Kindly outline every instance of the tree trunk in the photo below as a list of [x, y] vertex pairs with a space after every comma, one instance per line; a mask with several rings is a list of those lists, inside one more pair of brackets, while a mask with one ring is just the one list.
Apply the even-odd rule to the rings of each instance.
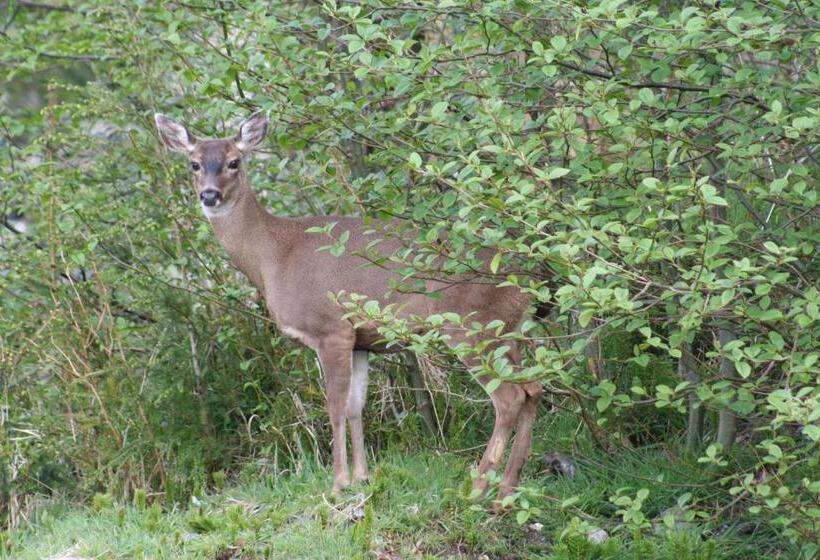
[[[721, 444], [724, 451], [728, 451], [734, 443], [737, 426], [737, 419], [736, 414], [727, 404], [720, 409], [719, 416], [718, 431], [716, 441]], [[729, 324], [719, 324], [717, 331], [718, 343], [722, 349], [738, 337]], [[719, 376], [726, 381], [734, 378], [736, 373], [733, 362], [722, 352], [719, 371]], [[713, 207], [712, 213], [715, 224], [721, 224], [726, 223], [726, 207], [718, 205]], [[721, 184], [719, 194], [726, 198], [726, 186]], [[716, 275], [722, 275], [724, 267], [720, 266], [716, 271]]]
[[697, 450], [701, 444], [702, 438], [704, 418], [704, 410], [700, 401], [697, 395], [696, 389], [700, 383], [700, 378], [697, 372], [697, 365], [693, 354], [691, 346], [688, 342], [684, 342], [681, 347], [682, 354], [678, 362], [678, 372], [681, 378], [690, 383], [692, 391], [689, 395], [688, 402], [688, 422], [686, 444], [686, 448], [691, 451]]
[[412, 389], [416, 404], [416, 408], [428, 433], [435, 438], [439, 436], [439, 427], [434, 415], [432, 398], [427, 390], [415, 353], [406, 352], [404, 360], [407, 366], [408, 378]]
[[[733, 445], [737, 428], [737, 415], [727, 404], [719, 412], [719, 418], [718, 431], [716, 440], [722, 447], [724, 451], [728, 451]], [[723, 355], [721, 359], [719, 374], [722, 379], [730, 380], [734, 378], [735, 374], [735, 368], [733, 362], [727, 356]], [[737, 338], [734, 332], [731, 328], [723, 327], [718, 327], [718, 339], [721, 349]]]

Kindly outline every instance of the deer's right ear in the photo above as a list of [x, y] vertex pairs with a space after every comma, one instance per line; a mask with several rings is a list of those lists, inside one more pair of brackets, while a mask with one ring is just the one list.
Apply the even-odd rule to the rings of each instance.
[[260, 144], [266, 135], [268, 127], [268, 118], [264, 111], [257, 111], [240, 125], [239, 132], [235, 138], [236, 146], [243, 152], [247, 152], [252, 150]]
[[170, 150], [186, 154], [192, 152], [196, 144], [196, 139], [188, 131], [185, 126], [162, 114], [156, 113], [155, 118], [156, 126], [164, 143]]

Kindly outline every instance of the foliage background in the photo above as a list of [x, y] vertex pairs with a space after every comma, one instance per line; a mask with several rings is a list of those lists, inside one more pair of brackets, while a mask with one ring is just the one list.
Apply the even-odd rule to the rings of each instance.
[[[543, 380], [551, 394], [548, 406], [573, 418], [563, 450], [617, 457], [658, 449], [705, 478], [668, 494], [706, 525], [728, 515], [770, 527], [780, 548], [814, 554], [818, 531], [817, 259], [818, 8], [810, 2], [457, 2], [72, 2], [49, 4], [10, 0], [0, 4], [2, 53], [2, 245], [0, 517], [8, 527], [26, 523], [43, 495], [106, 492], [123, 499], [142, 489], [161, 504], [172, 504], [210, 487], [213, 473], [249, 468], [275, 475], [325, 461], [328, 439], [315, 358], [272, 332], [264, 307], [227, 262], [191, 197], [185, 161], [167, 157], [153, 132], [152, 113], [172, 113], [202, 135], [227, 135], [250, 110], [263, 109], [273, 117], [273, 132], [252, 165], [253, 184], [269, 210], [284, 215], [347, 213], [403, 217], [418, 235], [417, 269], [436, 251], [443, 231], [456, 269], [478, 247], [494, 247], [496, 280], [522, 286], [549, 315], [527, 324], [522, 337], [530, 349], [523, 373], [490, 358], [485, 367], [501, 377], [526, 375]], [[492, 420], [469, 376], [428, 377], [438, 421], [412, 405], [420, 394], [418, 377], [396, 357], [379, 361], [368, 424], [375, 451], [437, 445], [454, 449], [481, 444]], [[610, 496], [624, 527], [645, 532], [650, 518], [638, 483]], [[522, 492], [514, 504], [525, 520], [550, 508]], [[388, 334], [427, 352], [433, 343], [394, 325]], [[389, 312], [366, 306], [358, 312], [389, 320]], [[450, 366], [425, 361], [428, 376]], [[431, 421], [442, 429], [420, 444]]]

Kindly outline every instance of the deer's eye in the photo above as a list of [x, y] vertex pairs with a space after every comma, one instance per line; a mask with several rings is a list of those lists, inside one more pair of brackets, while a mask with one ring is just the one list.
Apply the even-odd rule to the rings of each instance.
[[228, 164], [228, 168], [233, 169], [238, 169], [239, 165], [239, 159], [232, 159]]
[[193, 171], [199, 171], [201, 167], [200, 163], [199, 163], [195, 161], [191, 161], [190, 164]]

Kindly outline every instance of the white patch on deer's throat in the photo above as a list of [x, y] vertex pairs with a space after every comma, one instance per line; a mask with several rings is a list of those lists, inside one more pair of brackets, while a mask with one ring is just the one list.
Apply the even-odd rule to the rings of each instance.
[[224, 217], [230, 213], [235, 206], [235, 202], [231, 201], [224, 203], [219, 199], [214, 206], [209, 207], [202, 203], [200, 204], [205, 215], [208, 219]]

